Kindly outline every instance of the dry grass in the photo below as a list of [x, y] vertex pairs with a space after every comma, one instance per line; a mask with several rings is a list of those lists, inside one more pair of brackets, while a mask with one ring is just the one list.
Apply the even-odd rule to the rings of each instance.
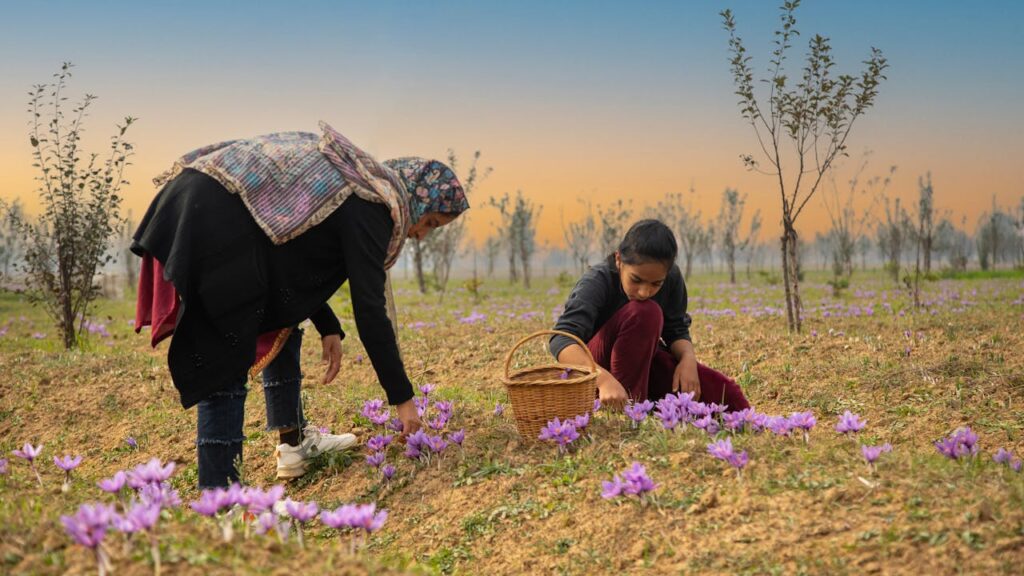
[[[331, 507], [350, 501], [376, 501], [391, 512], [387, 526], [354, 558], [336, 532], [315, 526], [307, 552], [262, 536], [226, 545], [215, 542], [212, 524], [185, 509], [162, 521], [165, 572], [186, 574], [267, 573], [719, 573], [723, 574], [1016, 573], [1024, 557], [1024, 479], [989, 460], [998, 446], [1024, 452], [1024, 366], [1020, 278], [930, 283], [937, 313], [899, 313], [908, 299], [880, 280], [855, 280], [855, 287], [875, 294], [846, 294], [838, 303], [875, 306], [873, 316], [822, 318], [823, 285], [805, 284], [809, 313], [804, 336], [787, 336], [782, 318], [740, 312], [741, 307], [782, 301], [775, 287], [725, 287], [697, 279], [690, 288], [696, 308], [736, 310], [737, 316], [694, 314], [693, 332], [700, 360], [738, 378], [756, 408], [774, 415], [812, 409], [819, 421], [810, 441], [743, 435], [733, 442], [750, 453], [751, 463], [742, 480], [705, 454], [706, 438], [696, 430], [670, 435], [651, 423], [632, 431], [621, 416], [598, 415], [590, 439], [569, 456], [518, 438], [510, 415], [494, 417], [493, 404], [506, 401], [500, 378], [505, 353], [519, 337], [546, 326], [568, 290], [547, 284], [529, 293], [487, 283], [487, 299], [475, 305], [458, 291], [443, 305], [405, 293], [400, 298], [404, 323], [433, 322], [434, 327], [402, 330], [403, 350], [414, 383], [438, 383], [438, 397], [456, 401], [455, 427], [468, 430], [464, 453], [448, 453], [439, 465], [418, 468], [392, 454], [400, 474], [392, 486], [381, 485], [357, 456], [332, 460], [288, 488], [289, 496]], [[0, 572], [18, 574], [90, 573], [92, 557], [65, 536], [57, 518], [102, 497], [94, 482], [155, 456], [179, 463], [173, 480], [186, 502], [195, 498], [194, 413], [181, 410], [164, 362], [165, 346], [153, 352], [128, 326], [131, 302], [103, 302], [98, 313], [113, 334], [112, 344], [93, 342], [87, 352], [63, 353], [39, 312], [9, 296], [0, 296], [0, 325], [12, 322], [0, 345], [0, 444], [6, 454], [25, 442], [45, 443], [42, 490], [22, 462], [11, 462], [9, 475], [0, 478]], [[319, 346], [305, 346], [307, 413], [315, 423], [369, 437], [369, 423], [357, 414], [364, 399], [383, 396], [352, 328], [339, 382], [320, 386]], [[245, 475], [249, 484], [272, 484], [274, 438], [263, 430], [263, 398], [254, 392], [248, 401]], [[599, 484], [635, 460], [642, 462], [659, 485], [656, 506], [602, 501]], [[864, 443], [891, 442], [895, 448], [870, 477], [855, 443], [832, 431], [837, 415], [848, 408], [868, 420]], [[945, 461], [931, 443], [961, 425], [970, 425], [980, 435], [983, 453], [973, 464]], [[72, 492], [60, 493], [60, 473], [49, 460], [66, 452], [85, 456]], [[112, 549], [117, 573], [151, 573], [143, 547], [124, 550], [120, 544]], [[473, 308], [489, 316], [482, 324], [459, 323]], [[522, 354], [521, 363], [543, 361], [539, 345]], [[333, 304], [347, 327], [348, 304], [340, 296]], [[137, 452], [124, 445], [128, 435], [139, 440]], [[882, 291], [894, 310], [882, 308]]]

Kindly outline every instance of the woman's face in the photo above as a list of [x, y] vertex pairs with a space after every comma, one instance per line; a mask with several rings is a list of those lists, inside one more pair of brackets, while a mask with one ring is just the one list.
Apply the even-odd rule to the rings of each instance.
[[420, 219], [409, 228], [408, 234], [408, 238], [419, 240], [423, 240], [429, 232], [434, 229], [449, 223], [455, 219], [458, 215], [436, 212], [427, 212]]
[[630, 300], [643, 301], [652, 297], [660, 290], [668, 275], [669, 269], [666, 265], [660, 262], [654, 261], [633, 265], [623, 263], [617, 251], [615, 257], [619, 272], [622, 289]]

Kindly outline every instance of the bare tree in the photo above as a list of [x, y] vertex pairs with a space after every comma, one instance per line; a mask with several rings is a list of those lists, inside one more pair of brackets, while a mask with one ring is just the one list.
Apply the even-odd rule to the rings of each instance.
[[42, 303], [59, 328], [66, 350], [77, 345], [91, 304], [98, 294], [94, 279], [99, 269], [110, 260], [109, 243], [122, 224], [119, 214], [121, 187], [127, 183], [123, 174], [133, 153], [133, 146], [124, 140], [124, 135], [135, 119], [127, 116], [111, 138], [107, 157], [103, 160], [98, 153], [84, 154], [79, 145], [89, 107], [96, 97], [88, 94], [65, 115], [67, 97], [65, 93], [72, 66], [65, 62], [52, 83], [34, 86], [29, 103], [31, 118], [30, 142], [35, 166], [40, 172], [38, 179], [42, 213], [34, 222], [23, 218], [16, 223], [25, 250], [24, 263], [29, 296], [35, 302]]
[[746, 276], [748, 280], [751, 278], [751, 268], [753, 259], [756, 253], [759, 249], [759, 238], [762, 222], [760, 210], [756, 210], [752, 218], [748, 234], [742, 245], [742, 249], [746, 252]]
[[[883, 178], [876, 176], [868, 179], [865, 186], [861, 186], [863, 174], [868, 165], [870, 152], [864, 152], [860, 163], [847, 183], [846, 189], [841, 192], [832, 172], [829, 177], [831, 194], [823, 194], [823, 201], [831, 223], [832, 256], [833, 274], [835, 278], [844, 278], [848, 281], [852, 276], [854, 267], [853, 260], [858, 243], [864, 235], [877, 203], [884, 195], [896, 170], [895, 166], [890, 167], [888, 175]], [[858, 196], [870, 198], [870, 205], [858, 211], [856, 204]]]
[[498, 228], [499, 237], [506, 247], [508, 253], [509, 263], [509, 279], [512, 284], [518, 282], [517, 260], [519, 240], [516, 235], [517, 231], [514, 222], [514, 202], [507, 192], [500, 199], [496, 200], [493, 197], [489, 199], [490, 205], [498, 210], [501, 222]]
[[[442, 300], [447, 289], [447, 283], [452, 273], [452, 268], [466, 234], [466, 227], [469, 214], [464, 215], [430, 232], [424, 240], [427, 246], [426, 253], [430, 255], [435, 284]], [[458, 177], [467, 199], [472, 195], [478, 183], [489, 175], [494, 170], [488, 166], [481, 172], [476, 169], [480, 159], [480, 151], [475, 151], [467, 173]], [[451, 148], [447, 154], [447, 161], [455, 174], [459, 176], [459, 159]], [[421, 281], [421, 291], [426, 288], [426, 283]], [[418, 270], [422, 277], [422, 259], [421, 266]]]
[[518, 255], [523, 275], [524, 286], [529, 289], [531, 277], [531, 259], [536, 249], [536, 225], [543, 207], [535, 205], [524, 198], [521, 191], [517, 191], [513, 212], [512, 223], [515, 232], [514, 236], [516, 240], [515, 251]]
[[730, 283], [735, 284], [735, 266], [736, 252], [742, 241], [738, 238], [739, 232], [739, 227], [742, 217], [746, 199], [746, 195], [741, 196], [737, 190], [726, 188], [723, 194], [722, 201], [718, 217], [718, 236], [723, 256], [729, 272]]
[[791, 332], [799, 332], [801, 327], [801, 304], [799, 295], [796, 221], [807, 202], [814, 194], [836, 158], [845, 154], [849, 134], [856, 120], [872, 107], [888, 64], [881, 51], [873, 47], [860, 77], [844, 74], [832, 77], [834, 63], [829, 39], [817, 34], [811, 39], [805, 66], [795, 86], [791, 88], [784, 66], [791, 39], [798, 34], [794, 13], [800, 0], [785, 0], [781, 10], [781, 29], [775, 32], [775, 48], [771, 53], [769, 77], [765, 79], [768, 89], [765, 111], [754, 89], [754, 76], [746, 50], [737, 32], [731, 10], [721, 12], [725, 29], [729, 32], [730, 64], [742, 115], [752, 126], [763, 154], [771, 168], [767, 171], [761, 170], [759, 161], [749, 154], [741, 156], [748, 168], [777, 178], [782, 206], [783, 235], [781, 239], [788, 325]]
[[893, 281], [898, 281], [902, 263], [902, 257], [908, 234], [914, 226], [910, 223], [910, 217], [902, 206], [899, 198], [891, 199], [887, 196], [883, 196], [885, 220], [878, 223], [877, 228], [877, 238], [879, 249], [885, 263], [885, 268], [892, 277]]
[[566, 226], [564, 220], [564, 212], [562, 216], [562, 229], [566, 244], [578, 273], [582, 274], [586, 269], [596, 236], [597, 230], [590, 202], [582, 199], [578, 199], [584, 210], [583, 214], [579, 220], [571, 222]]
[[931, 271], [931, 257], [934, 241], [934, 194], [930, 172], [923, 178], [919, 178], [918, 183], [919, 187], [918, 220], [917, 237], [918, 243], [918, 266], [923, 266], [923, 272], [928, 275]]
[[626, 202], [620, 199], [612, 203], [603, 211], [599, 205], [597, 209], [601, 228], [599, 239], [599, 243], [602, 257], [614, 253], [618, 248], [620, 242], [626, 231], [632, 215], [632, 201]]
[[501, 249], [501, 240], [500, 236], [489, 236], [485, 241], [484, 249], [487, 265], [487, 276], [492, 278], [496, 261]]
[[0, 280], [10, 276], [11, 267], [22, 255], [21, 237], [18, 230], [17, 223], [26, 219], [21, 201], [17, 199], [8, 206], [4, 201], [0, 200]]

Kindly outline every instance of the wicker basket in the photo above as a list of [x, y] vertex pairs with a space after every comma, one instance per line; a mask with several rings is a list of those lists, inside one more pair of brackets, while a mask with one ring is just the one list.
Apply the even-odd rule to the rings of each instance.
[[[591, 411], [596, 394], [596, 382], [599, 369], [585, 344], [576, 336], [562, 331], [542, 330], [525, 337], [515, 344], [506, 357], [503, 381], [507, 389], [519, 434], [526, 440], [537, 440], [541, 429], [553, 418], [571, 418]], [[561, 335], [570, 337], [585, 350], [590, 361], [590, 366], [556, 363], [520, 369], [510, 373], [510, 367], [514, 353], [526, 342], [542, 335]], [[560, 378], [568, 369], [569, 375], [564, 379]]]

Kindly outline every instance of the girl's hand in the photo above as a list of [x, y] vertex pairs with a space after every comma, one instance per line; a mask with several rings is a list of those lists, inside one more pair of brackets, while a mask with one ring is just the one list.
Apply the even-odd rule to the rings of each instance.
[[602, 407], [608, 407], [617, 410], [622, 410], [625, 406], [628, 400], [628, 394], [622, 385], [608, 372], [602, 370], [597, 381], [600, 402]]
[[342, 354], [342, 342], [340, 336], [336, 334], [330, 334], [322, 338], [322, 359], [329, 365], [322, 380], [323, 385], [329, 383], [335, 379], [340, 370]]
[[403, 429], [398, 439], [404, 442], [408, 435], [412, 434], [421, 428], [422, 424], [417, 412], [413, 399], [410, 399], [396, 406], [398, 417], [402, 424]]
[[688, 356], [679, 361], [674, 372], [672, 388], [673, 392], [693, 392], [693, 401], [699, 401], [701, 397], [701, 392], [696, 360], [692, 356]]

